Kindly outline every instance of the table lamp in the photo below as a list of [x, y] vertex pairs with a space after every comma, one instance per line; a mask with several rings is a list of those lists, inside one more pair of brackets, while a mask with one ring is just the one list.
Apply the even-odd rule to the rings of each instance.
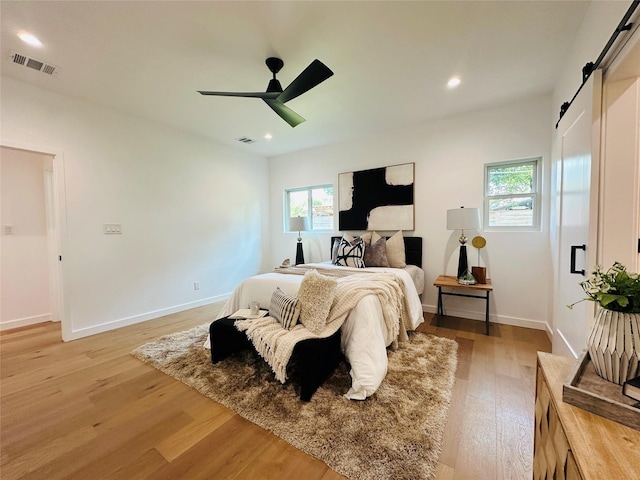
[[298, 231], [297, 247], [296, 254], [296, 265], [305, 263], [304, 258], [303, 247], [301, 242], [302, 240], [300, 232], [309, 230], [308, 217], [296, 216], [298, 217], [290, 217], [289, 231]]
[[468, 260], [466, 248], [467, 238], [464, 233], [464, 230], [475, 230], [480, 228], [480, 216], [478, 208], [466, 208], [463, 206], [458, 209], [451, 209], [447, 210], [447, 230], [461, 230], [461, 235], [459, 239], [460, 249], [457, 273], [458, 282], [462, 284], [474, 284], [476, 283], [469, 271], [468, 266]]

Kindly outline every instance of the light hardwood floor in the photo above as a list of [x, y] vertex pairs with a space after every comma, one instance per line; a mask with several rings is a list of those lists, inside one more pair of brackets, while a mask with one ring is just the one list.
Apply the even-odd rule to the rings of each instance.
[[[179, 382], [129, 356], [130, 350], [162, 335], [209, 322], [222, 305], [214, 304], [68, 343], [62, 343], [59, 324], [49, 323], [3, 332], [0, 336], [1, 461], [0, 474], [1, 479], [200, 479], [290, 479], [321, 480], [344, 479], [321, 463]], [[432, 314], [427, 314], [420, 330], [456, 340], [460, 348], [455, 387], [437, 473], [437, 479], [531, 479], [532, 467], [536, 351], [550, 351], [551, 346], [545, 332], [493, 324], [490, 336], [485, 336], [483, 322], [444, 317], [439, 328]]]

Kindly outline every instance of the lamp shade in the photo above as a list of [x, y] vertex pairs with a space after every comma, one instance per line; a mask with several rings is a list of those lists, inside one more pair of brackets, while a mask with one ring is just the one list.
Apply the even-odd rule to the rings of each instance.
[[451, 209], [447, 210], [447, 230], [463, 230], [480, 229], [480, 214], [478, 208], [466, 208], [462, 207], [457, 209]]
[[303, 217], [297, 216], [295, 217], [290, 217], [290, 221], [289, 230], [292, 231], [307, 231], [309, 228], [308, 217]]

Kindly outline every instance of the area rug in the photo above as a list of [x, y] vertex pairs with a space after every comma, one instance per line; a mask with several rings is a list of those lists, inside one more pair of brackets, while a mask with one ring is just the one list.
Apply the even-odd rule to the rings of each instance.
[[389, 351], [388, 374], [376, 393], [364, 401], [352, 401], [343, 397], [350, 385], [348, 367], [344, 361], [307, 404], [299, 400], [299, 390], [296, 386], [294, 368], [289, 382], [283, 385], [275, 380], [273, 372], [258, 355], [250, 351], [237, 354], [215, 365], [211, 364], [209, 351], [202, 347], [208, 331], [208, 324], [186, 331], [166, 336], [137, 348], [132, 353], [135, 357], [184, 383], [286, 441], [297, 448], [321, 460], [335, 471], [353, 480], [410, 479], [432, 479], [436, 468], [454, 382], [457, 363], [457, 343], [451, 340], [421, 333], [411, 333], [409, 342], [396, 351]]

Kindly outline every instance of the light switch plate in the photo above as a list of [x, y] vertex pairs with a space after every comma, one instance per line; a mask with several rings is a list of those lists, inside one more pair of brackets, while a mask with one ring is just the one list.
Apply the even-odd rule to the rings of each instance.
[[121, 224], [103, 224], [103, 231], [105, 235], [119, 234], [123, 233], [122, 232]]

